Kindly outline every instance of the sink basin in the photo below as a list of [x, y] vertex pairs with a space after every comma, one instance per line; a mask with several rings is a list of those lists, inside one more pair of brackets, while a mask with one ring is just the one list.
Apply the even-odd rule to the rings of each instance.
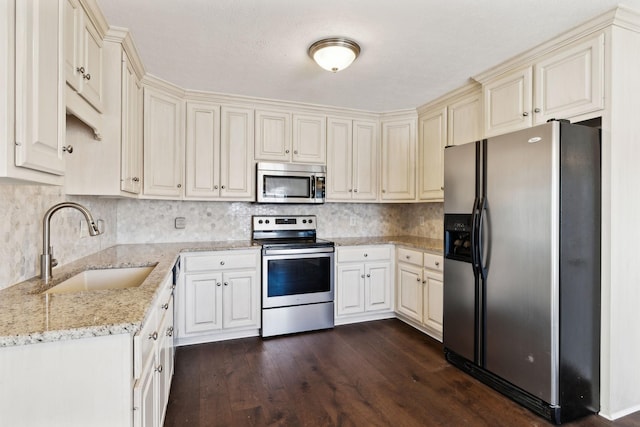
[[146, 267], [134, 267], [87, 270], [75, 275], [44, 292], [45, 293], [68, 293], [91, 290], [122, 289], [136, 287], [140, 285], [154, 268], [154, 266]]

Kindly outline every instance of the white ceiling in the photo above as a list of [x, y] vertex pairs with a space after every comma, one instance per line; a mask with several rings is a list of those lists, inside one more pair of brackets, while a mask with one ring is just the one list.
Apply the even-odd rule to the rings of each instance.
[[[111, 0], [97, 0], [111, 26], [129, 27], [147, 72], [184, 88], [359, 109], [378, 112], [414, 108], [464, 84], [471, 77], [513, 56], [616, 6], [617, 0]], [[334, 74], [319, 68], [307, 55], [308, 46], [316, 40], [331, 36], [344, 36], [358, 42], [362, 49], [360, 57], [347, 70]], [[640, 0], [627, 0], [625, 4], [640, 11]]]

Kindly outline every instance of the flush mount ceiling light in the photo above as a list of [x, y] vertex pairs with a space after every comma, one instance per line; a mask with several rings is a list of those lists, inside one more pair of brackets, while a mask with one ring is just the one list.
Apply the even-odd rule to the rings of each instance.
[[321, 67], [334, 73], [342, 70], [346, 68], [356, 59], [360, 52], [360, 46], [354, 41], [344, 38], [326, 38], [313, 43], [309, 48], [309, 56]]

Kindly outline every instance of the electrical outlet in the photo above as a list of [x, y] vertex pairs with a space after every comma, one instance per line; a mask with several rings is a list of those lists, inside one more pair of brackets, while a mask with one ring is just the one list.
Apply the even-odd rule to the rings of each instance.
[[83, 219], [78, 221], [78, 235], [81, 239], [86, 237], [89, 235], [86, 221]]
[[350, 226], [356, 226], [357, 224], [357, 217], [355, 216], [351, 216], [350, 219]]
[[184, 217], [176, 217], [175, 220], [175, 228], [178, 229], [185, 229], [186, 225], [186, 218]]

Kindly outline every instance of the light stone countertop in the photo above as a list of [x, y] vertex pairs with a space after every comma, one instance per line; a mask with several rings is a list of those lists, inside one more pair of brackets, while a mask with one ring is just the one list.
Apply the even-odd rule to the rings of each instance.
[[[171, 272], [180, 252], [210, 251], [257, 248], [250, 240], [237, 241], [137, 244], [117, 245], [56, 268], [51, 282], [47, 287], [38, 276], [0, 291], [0, 347], [127, 333], [133, 335], [140, 330], [160, 286]], [[43, 294], [44, 291], [85, 270], [105, 268], [138, 267], [143, 266], [156, 266], [140, 286], [126, 289], [98, 290], [56, 294]], [[396, 244], [442, 254], [442, 240], [410, 236], [380, 236], [376, 237], [356, 237], [328, 239], [340, 246]]]
[[[38, 276], [0, 291], [0, 347], [11, 346], [124, 333], [136, 334], [146, 318], [159, 287], [170, 273], [180, 252], [207, 251], [255, 248], [250, 241], [221, 241], [213, 242], [141, 244], [117, 245], [54, 269], [54, 277], [47, 287]], [[151, 266], [156, 266], [139, 287], [125, 289], [97, 290], [59, 294], [42, 294], [45, 290], [86, 269]]]

